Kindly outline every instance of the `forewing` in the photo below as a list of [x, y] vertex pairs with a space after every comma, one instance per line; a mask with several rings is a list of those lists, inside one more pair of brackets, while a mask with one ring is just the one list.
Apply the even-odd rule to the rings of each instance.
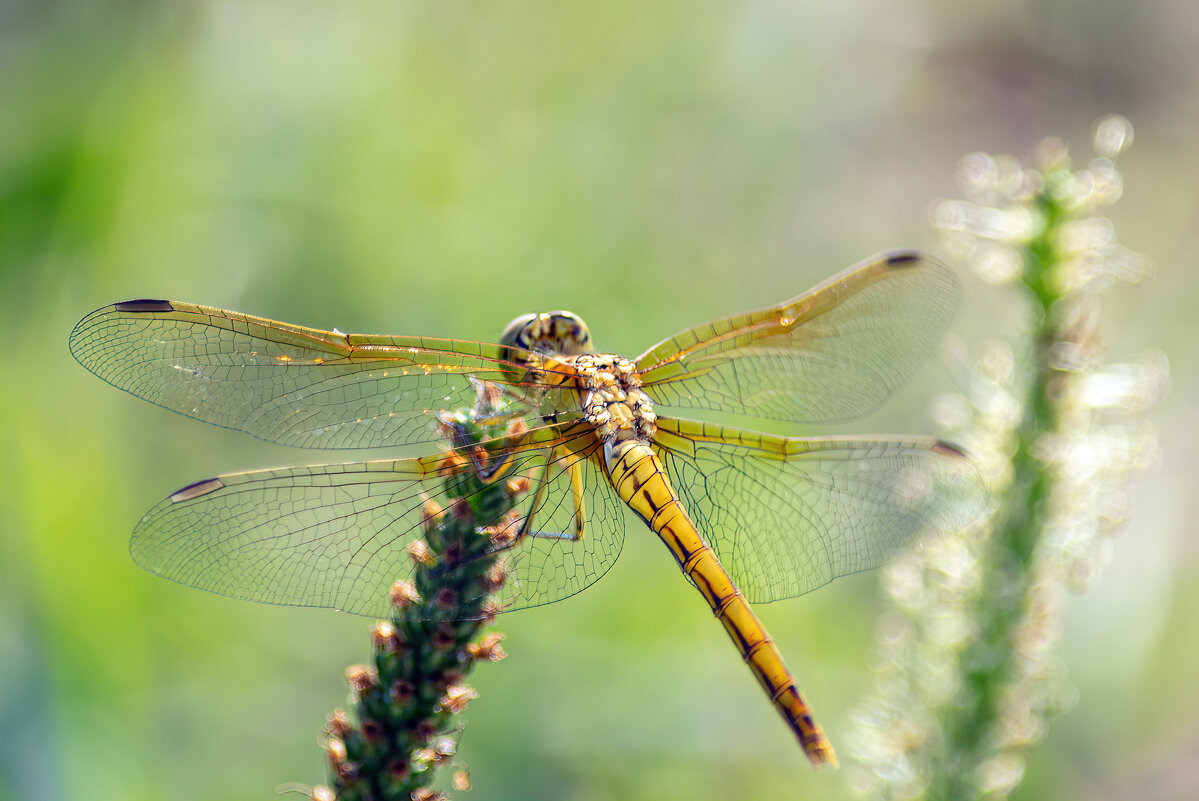
[[807, 593], [839, 577], [880, 566], [921, 539], [964, 528], [980, 515], [987, 499], [980, 475], [972, 462], [949, 444], [927, 438], [784, 438], [684, 420], [660, 419], [655, 446], [685, 509], [750, 602], [767, 602]]
[[857, 418], [880, 406], [930, 356], [954, 313], [961, 290], [950, 269], [924, 254], [898, 251], [859, 264], [799, 296], [777, 306], [716, 321], [685, 331], [651, 348], [636, 361], [648, 396], [661, 405], [735, 413], [752, 417], [798, 422], [832, 422]]
[[[222, 595], [265, 603], [332, 608], [363, 615], [387, 616], [390, 584], [411, 577], [413, 567], [406, 546], [423, 535], [422, 508], [428, 497], [447, 509], [451, 506], [434, 457], [244, 472], [217, 477], [182, 488], [152, 508], [135, 527], [130, 551], [137, 564], [165, 578]], [[513, 574], [493, 600], [505, 611], [549, 603], [573, 594], [599, 579], [619, 554], [623, 533], [603, 496], [593, 492], [596, 514], [587, 527], [594, 536], [577, 543], [526, 536], [504, 557]], [[516, 509], [524, 518], [535, 503], [539, 509], [534, 519], [553, 525], [570, 525], [573, 506], [568, 491], [547, 450], [527, 450], [510, 453], [512, 476], [522, 475], [530, 479], [530, 489]]]
[[561, 421], [571, 414], [561, 389], [536, 386], [520, 366], [501, 358], [502, 346], [472, 341], [415, 337], [349, 334], [311, 329], [219, 309], [172, 301], [130, 301], [102, 308], [83, 319], [70, 335], [70, 351], [80, 363], [106, 381], [141, 398], [185, 415], [283, 445], [313, 448], [360, 448], [402, 445], [439, 439], [432, 412], [473, 406], [477, 395], [469, 377], [502, 384], [511, 396], [525, 399], [530, 427], [557, 411]]

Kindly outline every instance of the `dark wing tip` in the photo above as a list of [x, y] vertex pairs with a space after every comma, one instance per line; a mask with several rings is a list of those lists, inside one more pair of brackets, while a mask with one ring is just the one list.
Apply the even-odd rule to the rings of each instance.
[[921, 252], [914, 250], [900, 250], [887, 253], [885, 257], [885, 263], [888, 268], [900, 269], [915, 266], [928, 260], [927, 257]]
[[113, 315], [167, 313], [176, 311], [171, 301], [157, 299], [135, 299], [117, 303], [99, 308], [87, 315], [75, 325], [68, 339], [68, 348], [77, 361], [91, 371], [100, 375], [100, 371], [94, 366], [97, 360], [93, 347], [101, 337], [105, 335], [105, 321], [111, 319]]
[[173, 306], [170, 301], [154, 299], [138, 299], [115, 303], [112, 307], [114, 311], [125, 313], [152, 313], [169, 312], [174, 310]]
[[210, 478], [193, 483], [178, 490], [169, 496], [170, 503], [177, 503], [189, 500], [202, 496], [219, 489], [225, 486], [220, 478]]
[[970, 456], [963, 450], [954, 444], [941, 440], [937, 440], [931, 448], [932, 452], [952, 458], [957, 458], [969, 460]]

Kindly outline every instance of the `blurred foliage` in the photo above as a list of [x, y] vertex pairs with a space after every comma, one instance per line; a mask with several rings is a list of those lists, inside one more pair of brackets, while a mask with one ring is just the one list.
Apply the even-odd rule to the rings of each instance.
[[1116, 286], [1145, 284], [1153, 274], [1152, 262], [1117, 243], [1111, 220], [1098, 214], [1121, 197], [1124, 185], [1114, 158], [1132, 142], [1132, 127], [1124, 117], [1110, 114], [1096, 125], [1095, 157], [1077, 171], [1063, 142], [1052, 137], [1037, 145], [1034, 165], [1027, 167], [1014, 157], [974, 153], [961, 160], [958, 177], [969, 200], [940, 202], [933, 213], [950, 249], [961, 254], [986, 283], [1016, 286], [1028, 309], [1022, 332], [1011, 340], [990, 340], [970, 350], [958, 343], [953, 363], [965, 389], [939, 400], [940, 419], [979, 461], [993, 491], [994, 509], [987, 520], [895, 560], [884, 580], [895, 607], [885, 615], [880, 692], [857, 713], [859, 758], [873, 772], [861, 774], [869, 796], [885, 799], [1007, 799], [1023, 780], [1029, 752], [1045, 738], [1049, 721], [1077, 703], [1056, 650], [1063, 626], [1062, 602], [1066, 591], [1084, 591], [1107, 562], [1111, 535], [1129, 521], [1129, 479], [1155, 466], [1161, 456], [1155, 431], [1143, 418], [1167, 394], [1169, 365], [1159, 350], [1144, 354], [1133, 363], [1106, 364], [1101, 298]]
[[[223, 471], [346, 458], [274, 448], [168, 414], [105, 387], [71, 361], [64, 342], [73, 323], [96, 306], [131, 297], [175, 297], [327, 328], [488, 338], [519, 312], [568, 307], [587, 319], [600, 347], [630, 354], [693, 323], [784, 298], [883, 247], [931, 244], [926, 204], [953, 191], [953, 164], [968, 151], [1027, 153], [1048, 132], [1080, 140], [1098, 115], [1116, 108], [1137, 122], [1138, 145], [1121, 163], [1131, 190], [1115, 215], [1124, 241], [1158, 263], [1157, 284], [1107, 305], [1113, 359], [1158, 343], [1170, 358], [1175, 391], [1158, 412], [1166, 470], [1132, 485], [1138, 509], [1102, 581], [1068, 607], [1063, 653], [1080, 701], [1033, 754], [1018, 798], [1163, 799], [1193, 797], [1199, 784], [1199, 553], [1192, 535], [1197, 474], [1195, 310], [1198, 299], [1199, 8], [1186, 0], [1077, 2], [652, 4], [209, 2], [0, 0], [0, 329], [9, 353], [0, 404], [0, 799], [263, 798], [277, 782], [323, 778], [313, 733], [343, 697], [342, 666], [361, 657], [365, 619], [240, 603], [175, 586], [137, 570], [126, 556], [127, 534], [144, 509], [182, 484]], [[503, 620], [510, 661], [482, 677], [461, 748], [482, 798], [843, 798], [848, 775], [812, 771], [659, 543], [632, 535], [613, 574], [577, 599]], [[850, 709], [869, 688], [876, 577], [865, 575], [760, 611], [836, 744], [845, 740]], [[951, 380], [931, 365], [884, 411], [852, 431], [929, 431], [921, 410]], [[1020, 310], [972, 284], [957, 328], [968, 341], [1015, 331]]]

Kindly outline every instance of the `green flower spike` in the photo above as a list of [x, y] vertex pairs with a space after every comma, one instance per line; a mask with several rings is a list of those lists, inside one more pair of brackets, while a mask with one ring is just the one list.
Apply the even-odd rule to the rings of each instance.
[[[372, 626], [373, 656], [372, 664], [352, 666], [345, 672], [354, 698], [351, 715], [339, 709], [328, 719], [323, 738], [329, 769], [329, 786], [314, 787], [309, 794], [313, 801], [430, 801], [446, 797], [429, 789], [438, 768], [453, 763], [462, 726], [461, 714], [478, 693], [464, 681], [476, 662], [504, 659], [500, 633], [479, 634], [499, 610], [487, 596], [502, 587], [507, 577], [500, 552], [512, 541], [517, 521], [516, 500], [528, 492], [527, 479], [488, 482], [483, 479], [494, 449], [520, 433], [505, 429], [504, 398], [493, 386], [477, 381], [479, 399], [474, 409], [439, 414], [440, 426], [452, 445], [443, 466], [449, 508], [427, 499], [421, 516], [425, 538], [411, 543], [407, 549], [414, 566], [412, 581], [396, 581], [390, 592], [393, 616]], [[469, 789], [469, 777], [460, 769], [451, 780], [456, 790]]]

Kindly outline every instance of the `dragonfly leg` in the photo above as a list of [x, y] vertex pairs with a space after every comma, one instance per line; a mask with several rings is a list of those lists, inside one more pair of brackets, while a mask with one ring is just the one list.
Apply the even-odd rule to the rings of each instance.
[[583, 476], [580, 462], [576, 461], [570, 466], [571, 478], [572, 496], [574, 507], [573, 521], [574, 525], [574, 540], [578, 541], [583, 539], [585, 533], [586, 521]]
[[[552, 458], [541, 467], [541, 477], [536, 481], [537, 489], [529, 503], [528, 512], [511, 538], [505, 542], [493, 544], [485, 552], [471, 559], [481, 558], [517, 548], [528, 538], [537, 538], [561, 541], [578, 542], [582, 540], [586, 531], [585, 502], [584, 497], [585, 487], [580, 458], [564, 449], [555, 449]], [[573, 532], [559, 532], [536, 530], [534, 526], [537, 511], [543, 504], [549, 484], [547, 478], [550, 472], [551, 464], [560, 459], [567, 461], [571, 481], [573, 509]], [[479, 464], [474, 466], [484, 484], [489, 483], [508, 471], [510, 463], [506, 460], [484, 476]], [[440, 570], [448, 570], [450, 566], [434, 569], [434, 576]]]
[[527, 537], [533, 538], [570, 541], [575, 542], [579, 541], [581, 537], [571, 533], [542, 531], [526, 532]]
[[584, 490], [584, 480], [580, 460], [568, 453], [554, 452], [555, 459], [564, 457], [572, 459], [568, 468], [570, 475], [574, 513], [572, 517], [573, 532], [538, 531], [532, 528], [533, 514], [531, 510], [516, 538], [517, 543], [524, 537], [530, 537], [577, 542], [584, 538], [586, 531], [586, 520]]

